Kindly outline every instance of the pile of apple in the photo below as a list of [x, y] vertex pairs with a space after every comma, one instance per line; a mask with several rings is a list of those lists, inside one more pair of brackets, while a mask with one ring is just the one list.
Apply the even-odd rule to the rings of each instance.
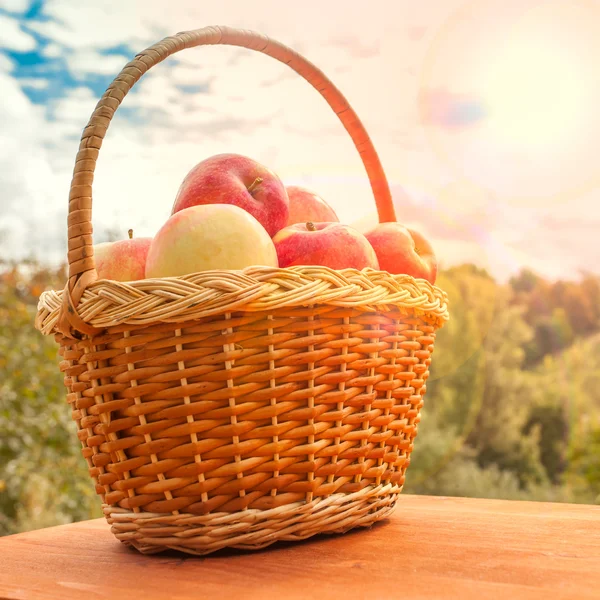
[[186, 176], [179, 189], [169, 218], [153, 238], [133, 238], [131, 229], [127, 240], [99, 244], [94, 247], [96, 266], [99, 278], [123, 281], [177, 276], [208, 270], [240, 270], [250, 266], [287, 267], [297, 265], [319, 265], [336, 269], [368, 267], [425, 279], [434, 284], [437, 272], [437, 262], [431, 246], [420, 234], [397, 223], [383, 223], [364, 234], [340, 222], [334, 210], [318, 195], [306, 189], [294, 186], [285, 187], [279, 177], [268, 168], [247, 157], [234, 154], [220, 154], [200, 162]]

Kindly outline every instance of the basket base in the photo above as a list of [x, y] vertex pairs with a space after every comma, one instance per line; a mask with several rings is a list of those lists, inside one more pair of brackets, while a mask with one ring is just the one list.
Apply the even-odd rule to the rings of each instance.
[[366, 488], [351, 494], [335, 494], [308, 502], [298, 502], [267, 510], [250, 509], [233, 513], [214, 513], [205, 515], [177, 514], [137, 513], [105, 505], [103, 510], [115, 537], [126, 545], [134, 547], [143, 554], [151, 554], [171, 550], [197, 555], [204, 555], [226, 548], [258, 550], [279, 541], [298, 541], [320, 534], [343, 533], [353, 528], [369, 526], [389, 515], [393, 511], [401, 486], [388, 484]]

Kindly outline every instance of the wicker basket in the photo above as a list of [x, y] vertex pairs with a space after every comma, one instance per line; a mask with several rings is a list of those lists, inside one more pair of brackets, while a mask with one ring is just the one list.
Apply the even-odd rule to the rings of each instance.
[[341, 120], [360, 153], [373, 189], [381, 222], [395, 219], [389, 188], [379, 160], [364, 127], [341, 93], [316, 67], [290, 49], [257, 33], [221, 27], [211, 27], [170, 36], [141, 53], [127, 64], [102, 97], [82, 135], [71, 187], [68, 218], [69, 278], [64, 290], [42, 294], [35, 326], [45, 334], [54, 334], [60, 347], [67, 394], [90, 473], [116, 538], [146, 554], [171, 549], [203, 555], [225, 547], [259, 549], [279, 540], [296, 540], [372, 524], [390, 513], [403, 486], [420, 415], [436, 330], [448, 318], [446, 293], [425, 281], [368, 269], [336, 271], [316, 266], [281, 269], [256, 267], [240, 271], [210, 271], [179, 277], [122, 283], [97, 279], [92, 248], [92, 183], [96, 160], [110, 120], [125, 95], [148, 69], [183, 48], [209, 44], [226, 44], [258, 50], [288, 65], [318, 90]]

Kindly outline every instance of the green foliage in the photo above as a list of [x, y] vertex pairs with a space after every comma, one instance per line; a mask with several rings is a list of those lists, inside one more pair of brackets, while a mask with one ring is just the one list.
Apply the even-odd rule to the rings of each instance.
[[594, 426], [591, 430], [586, 438], [586, 446], [578, 445], [571, 449], [569, 456], [570, 460], [570, 465], [568, 475], [572, 486], [579, 490], [581, 494], [589, 495], [595, 499], [595, 501], [600, 503], [600, 426]]
[[41, 336], [33, 327], [37, 295], [48, 285], [58, 285], [60, 274], [39, 270], [31, 277], [13, 268], [0, 275], [0, 533], [4, 534], [87, 518], [99, 512], [85, 463], [81, 457], [80, 447], [65, 399], [65, 389], [57, 364], [57, 349], [53, 339]]
[[[452, 319], [439, 333], [420, 427], [405, 492], [497, 498], [600, 503], [600, 280], [587, 274], [578, 282], [549, 282], [526, 271], [504, 286], [498, 284], [484, 271], [468, 264], [442, 272], [438, 284], [449, 293]], [[99, 516], [101, 509], [80, 450], [57, 363], [55, 340], [41, 336], [33, 327], [37, 298], [43, 289], [63, 287], [64, 271], [53, 272], [31, 265], [0, 270], [0, 535]]]
[[510, 279], [510, 284], [513, 290], [518, 293], [524, 293], [528, 294], [538, 287], [542, 282], [541, 278], [532, 271], [528, 269], [523, 269], [518, 275]]
[[549, 283], [529, 271], [523, 272], [506, 286], [499, 286], [485, 274], [465, 265], [445, 272], [439, 283], [449, 293], [452, 321], [438, 335], [422, 420], [406, 485], [406, 492], [483, 497], [600, 503], [600, 336], [582, 338], [583, 328], [588, 335], [600, 328], [599, 280], [588, 275], [579, 283]]
[[520, 275], [511, 279], [510, 286], [514, 293], [514, 303], [524, 307], [525, 320], [534, 329], [534, 338], [524, 346], [526, 354], [526, 366], [530, 367], [539, 363], [547, 354], [559, 352], [573, 343], [576, 336], [587, 336], [600, 330], [600, 278], [586, 273], [580, 281], [558, 281], [551, 284], [528, 270], [524, 270]]

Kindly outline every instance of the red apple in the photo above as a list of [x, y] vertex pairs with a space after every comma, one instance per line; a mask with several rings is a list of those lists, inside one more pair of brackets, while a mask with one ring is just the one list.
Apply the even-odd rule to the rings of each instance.
[[379, 224], [365, 235], [374, 249], [379, 261], [380, 268], [393, 274], [407, 274], [413, 277], [425, 279], [434, 284], [437, 276], [437, 261], [433, 250], [430, 244], [422, 235], [415, 231], [407, 228], [399, 223], [392, 222]]
[[173, 214], [156, 234], [149, 249], [146, 267], [146, 277], [151, 278], [176, 276], [210, 270], [239, 270], [253, 265], [278, 266], [277, 256], [273, 242], [264, 228], [253, 216], [236, 206], [214, 204], [190, 207]]
[[179, 189], [171, 214], [192, 206], [214, 204], [226, 204], [240, 207], [256, 218], [271, 236], [287, 224], [289, 209], [289, 203], [285, 187], [277, 175], [266, 167], [247, 157], [235, 154], [219, 154], [211, 157], [197, 164], [186, 176]]
[[378, 269], [378, 262], [374, 251], [367, 240], [362, 234], [348, 226], [338, 223], [315, 223], [309, 222], [291, 225], [281, 230], [273, 239], [281, 267], [300, 265], [318, 265], [325, 266], [335, 269], [354, 268], [359, 270], [368, 267]]
[[287, 225], [310, 222], [339, 222], [339, 219], [333, 209], [319, 196], [315, 193], [305, 188], [298, 186], [288, 186], [286, 188], [289, 200], [289, 213]]
[[106, 279], [123, 282], [144, 279], [147, 256], [152, 239], [147, 237], [133, 238], [133, 231], [129, 229], [129, 239], [112, 242], [101, 243], [94, 246], [94, 259], [99, 279]]

